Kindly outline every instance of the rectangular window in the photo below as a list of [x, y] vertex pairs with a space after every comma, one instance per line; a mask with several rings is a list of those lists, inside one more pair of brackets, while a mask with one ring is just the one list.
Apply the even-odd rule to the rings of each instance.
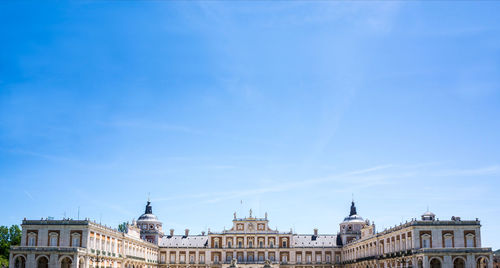
[[57, 245], [58, 238], [57, 235], [54, 235], [50, 236], [50, 246], [52, 247], [56, 247]]

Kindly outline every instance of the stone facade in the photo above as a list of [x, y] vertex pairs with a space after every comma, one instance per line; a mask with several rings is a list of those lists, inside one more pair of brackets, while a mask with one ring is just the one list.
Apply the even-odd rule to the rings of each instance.
[[124, 233], [87, 220], [24, 220], [22, 224], [22, 245], [11, 249], [10, 268], [60, 268], [93, 268], [97, 267], [114, 268], [234, 268], [404, 268], [412, 267], [423, 268], [493, 268], [493, 257], [491, 249], [481, 247], [480, 223], [477, 219], [464, 221], [457, 217], [444, 221], [437, 220], [434, 214], [426, 212], [420, 220], [415, 219], [395, 227], [377, 233], [374, 224], [358, 215], [353, 201], [349, 214], [340, 225], [339, 233], [333, 234], [320, 234], [316, 228], [312, 234], [297, 234], [291, 231], [281, 232], [270, 228], [267, 213], [264, 218], [254, 217], [250, 209], [249, 216], [241, 218], [234, 214], [231, 229], [220, 232], [205, 232], [195, 235], [190, 234], [188, 229], [181, 235], [176, 235], [172, 228], [168, 235], [162, 232], [162, 224], [153, 213], [149, 201], [145, 213], [129, 225]]

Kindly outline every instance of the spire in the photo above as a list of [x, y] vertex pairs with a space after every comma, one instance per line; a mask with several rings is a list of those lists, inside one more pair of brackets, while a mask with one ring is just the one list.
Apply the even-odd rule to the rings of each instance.
[[355, 207], [354, 199], [351, 204], [350, 213], [349, 217], [350, 216], [357, 214], [356, 209], [356, 205]]
[[145, 214], [152, 214], [152, 208], [150, 200], [149, 202], [149, 197], [148, 200], [145, 211]]

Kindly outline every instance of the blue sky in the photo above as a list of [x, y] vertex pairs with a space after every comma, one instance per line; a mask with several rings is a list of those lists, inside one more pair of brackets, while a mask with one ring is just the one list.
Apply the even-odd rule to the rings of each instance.
[[178, 234], [188, 227], [194, 232], [229, 228], [234, 210], [245, 216], [250, 208], [261, 217], [267, 210], [272, 226], [287, 232], [292, 227], [297, 233], [311, 233], [315, 227], [322, 233], [337, 233], [339, 223], [348, 212], [353, 193], [361, 215], [374, 221], [379, 231], [422, 214], [427, 206], [443, 220], [456, 215], [466, 219], [481, 218], [483, 245], [500, 249], [500, 198], [497, 192], [500, 186], [500, 44], [499, 1], [442, 2], [286, 1], [271, 2], [93, 1], [40, 3], [11, 1], [0, 4], [0, 104], [0, 225], [19, 224], [23, 218], [64, 217], [88, 217], [113, 226], [141, 215], [149, 192], [164, 229], [174, 228]]

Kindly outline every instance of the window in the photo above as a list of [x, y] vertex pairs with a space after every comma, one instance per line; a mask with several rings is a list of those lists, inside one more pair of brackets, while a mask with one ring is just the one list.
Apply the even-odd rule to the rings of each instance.
[[282, 247], [286, 248], [287, 246], [287, 242], [285, 239], [282, 243]]
[[231, 241], [228, 241], [227, 246], [229, 248], [231, 248]]
[[466, 235], [466, 247], [470, 247], [470, 248], [474, 247], [474, 235], [470, 233]]
[[200, 263], [204, 263], [205, 262], [205, 258], [204, 255], [200, 255], [199, 259], [200, 257]]
[[31, 232], [28, 236], [28, 246], [36, 246], [36, 241], [37, 239], [36, 234], [32, 233]]
[[185, 262], [185, 255], [180, 255], [180, 262], [183, 263]]
[[312, 256], [311, 255], [307, 255], [306, 257], [307, 263], [311, 263], [312, 261]]
[[195, 262], [195, 258], [194, 255], [190, 255], [190, 263], [194, 263]]
[[171, 263], [175, 263], [176, 259], [176, 257], [175, 253], [171, 253], [170, 257], [170, 261]]
[[444, 247], [447, 248], [452, 248], [453, 246], [453, 236], [450, 234], [445, 234], [444, 237]]
[[331, 260], [330, 255], [326, 255], [326, 262], [329, 262], [327, 263], [331, 262]]
[[241, 248], [242, 248], [242, 241], [238, 241], [238, 247]]
[[253, 242], [251, 241], [249, 241], [249, 247], [252, 248], [253, 246]]
[[49, 246], [54, 247], [58, 246], [58, 234], [56, 233], [50, 233], [49, 235], [50, 237], [49, 242]]
[[260, 254], [262, 255], [259, 255], [259, 261], [264, 261], [264, 255]]
[[264, 247], [264, 245], [263, 241], [260, 241], [259, 243], [259, 247], [262, 248]]
[[75, 247], [80, 247], [80, 236], [78, 234], [74, 234], [72, 237], [72, 246]]
[[287, 257], [288, 256], [284, 255], [282, 257], [282, 262], [285, 263], [287, 262]]
[[274, 246], [274, 241], [271, 241], [270, 244], [270, 248], [273, 248]]
[[300, 263], [302, 262], [302, 257], [301, 259], [302, 255], [297, 255], [297, 262]]
[[214, 262], [217, 263], [219, 262], [219, 256], [218, 255], [214, 255]]
[[274, 254], [270, 254], [269, 258], [271, 261], [275, 261], [275, 255]]
[[421, 240], [422, 238], [422, 248], [430, 248], [430, 240], [431, 236], [427, 234], [423, 235], [422, 234]]
[[318, 254], [316, 256], [316, 262], [319, 263], [321, 262], [321, 258], [322, 256]]
[[164, 263], [165, 261], [165, 254], [161, 254], [161, 262]]

